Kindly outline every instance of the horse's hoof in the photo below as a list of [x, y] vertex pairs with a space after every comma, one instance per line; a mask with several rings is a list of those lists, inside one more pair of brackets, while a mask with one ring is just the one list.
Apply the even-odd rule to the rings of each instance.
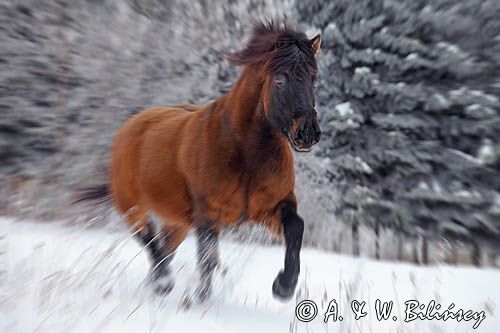
[[164, 276], [159, 276], [154, 280], [152, 281], [155, 293], [159, 295], [166, 295], [170, 293], [174, 287], [175, 285], [174, 279], [169, 275], [162, 275]]
[[277, 299], [284, 302], [290, 300], [290, 299], [294, 294], [297, 283], [297, 281], [293, 282], [289, 285], [285, 285], [283, 282], [283, 272], [280, 272], [273, 282], [272, 290], [273, 292], [273, 296]]
[[194, 304], [202, 304], [207, 301], [211, 294], [211, 286], [203, 285], [199, 284], [195, 290], [190, 290], [186, 291], [182, 297], [180, 302], [179, 307], [184, 310], [188, 310]]

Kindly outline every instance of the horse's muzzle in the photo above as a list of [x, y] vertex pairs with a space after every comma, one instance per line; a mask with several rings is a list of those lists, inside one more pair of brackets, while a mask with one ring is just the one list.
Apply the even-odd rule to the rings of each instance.
[[294, 125], [290, 134], [289, 139], [293, 149], [298, 152], [307, 152], [311, 151], [312, 147], [320, 141], [321, 132], [317, 118], [307, 119], [302, 118]]

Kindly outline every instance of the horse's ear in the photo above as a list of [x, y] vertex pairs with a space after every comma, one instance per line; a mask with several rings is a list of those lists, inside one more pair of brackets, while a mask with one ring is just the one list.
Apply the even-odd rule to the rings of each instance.
[[310, 40], [311, 46], [314, 54], [316, 57], [319, 52], [321, 44], [321, 34], [318, 34]]

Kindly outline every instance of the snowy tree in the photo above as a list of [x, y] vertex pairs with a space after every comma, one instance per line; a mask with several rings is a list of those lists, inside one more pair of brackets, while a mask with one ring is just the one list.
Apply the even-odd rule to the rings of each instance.
[[337, 214], [348, 224], [365, 223], [378, 230], [379, 225], [397, 229], [414, 236], [446, 237], [474, 242], [488, 242], [498, 246], [500, 234], [500, 119], [499, 115], [500, 69], [500, 3], [496, 1], [410, 1], [372, 0], [352, 1], [346, 0], [328, 1], [314, 0], [297, 3], [299, 20], [323, 32], [323, 40], [320, 63], [322, 85], [318, 91], [323, 130], [327, 138], [322, 141], [321, 156], [331, 157], [330, 170], [332, 184], [341, 192]]

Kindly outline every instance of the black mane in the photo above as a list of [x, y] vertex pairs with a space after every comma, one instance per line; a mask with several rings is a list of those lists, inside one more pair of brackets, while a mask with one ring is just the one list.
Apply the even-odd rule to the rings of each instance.
[[277, 24], [272, 21], [264, 22], [258, 21], [254, 23], [253, 32], [251, 38], [245, 47], [240, 51], [229, 54], [228, 58], [231, 63], [235, 65], [239, 65], [260, 64], [264, 66], [264, 70], [270, 73], [285, 72], [297, 78], [302, 80], [311, 75], [317, 74], [317, 65], [310, 41], [304, 33], [295, 31], [283, 24]]

